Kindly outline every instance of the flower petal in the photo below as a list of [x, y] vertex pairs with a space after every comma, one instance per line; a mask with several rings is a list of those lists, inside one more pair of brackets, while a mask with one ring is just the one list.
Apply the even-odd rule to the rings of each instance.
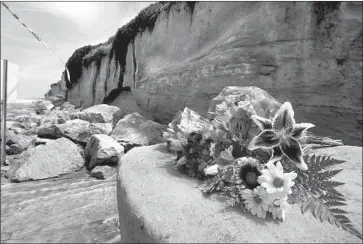
[[252, 115], [251, 117], [252, 119], [261, 130], [272, 129], [272, 121], [268, 119], [261, 117], [257, 115]]
[[273, 119], [272, 124], [272, 128], [275, 130], [279, 131], [283, 131], [284, 130], [287, 134], [291, 133], [295, 124], [294, 116], [294, 112], [292, 106], [290, 102], [285, 102], [279, 109], [276, 113]]
[[290, 160], [292, 160], [295, 165], [299, 168], [303, 170], [307, 170], [308, 168], [305, 162], [304, 161], [302, 154], [302, 150], [300, 145], [296, 139], [292, 138], [288, 138], [287, 143], [286, 142], [282, 142], [281, 145], [280, 145], [283, 152]]
[[291, 136], [297, 139], [301, 138], [306, 130], [310, 128], [315, 127], [315, 125], [310, 123], [297, 123], [299, 124], [295, 124], [293, 128], [292, 134]]
[[281, 160], [283, 156], [283, 153], [280, 147], [278, 146], [279, 147], [274, 147], [273, 150], [273, 152], [270, 159], [269, 158], [269, 162], [274, 163]]
[[281, 213], [281, 218], [283, 222], [285, 220], [285, 216], [286, 216], [285, 212], [282, 208]]
[[258, 148], [272, 149], [272, 148], [277, 146], [280, 142], [280, 139], [276, 133], [272, 130], [263, 130], [260, 134], [254, 137], [249, 144], [248, 147], [249, 150], [254, 150]]
[[276, 168], [275, 169], [278, 177], [279, 176], [281, 178], [282, 178], [284, 173], [283, 172], [283, 167], [280, 161], [278, 161], [276, 165]]

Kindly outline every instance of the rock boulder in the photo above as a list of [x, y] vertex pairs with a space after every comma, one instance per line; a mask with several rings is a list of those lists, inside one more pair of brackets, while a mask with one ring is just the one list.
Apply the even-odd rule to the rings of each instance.
[[69, 120], [62, 124], [55, 124], [43, 126], [39, 127], [38, 131], [37, 133], [39, 137], [50, 138], [56, 138], [65, 137], [77, 142], [83, 143], [87, 143], [91, 136], [95, 134], [105, 134], [107, 135], [111, 133], [112, 129], [112, 123], [91, 123], [84, 120], [77, 119], [73, 120]]
[[112, 132], [110, 136], [119, 142], [124, 145], [140, 145], [142, 146], [155, 144], [163, 141], [162, 133], [166, 126], [150, 120], [146, 120], [143, 116], [136, 112], [131, 114], [126, 115], [123, 119], [119, 120]]
[[19, 158], [11, 164], [9, 175], [10, 182], [19, 182], [33, 180], [38, 180], [50, 178], [69, 173], [80, 169], [84, 164], [83, 160], [78, 150], [78, 146], [68, 139], [64, 138], [60, 138], [60, 139], [50, 142], [45, 145], [40, 145], [36, 147], [32, 148], [21, 154]]
[[[201, 182], [181, 174], [172, 167], [175, 157], [172, 153], [168, 153], [165, 144], [159, 144], [150, 146], [134, 148], [122, 157], [120, 161], [117, 182], [117, 196], [119, 212], [120, 228], [123, 243], [138, 242], [152, 242], [183, 243], [191, 242], [228, 243], [317, 243], [359, 243], [363, 241], [352, 234], [327, 222], [322, 223], [310, 213], [302, 214], [298, 205], [292, 205], [284, 222], [274, 221], [270, 218], [263, 220], [237, 209], [226, 209], [223, 196], [216, 194], [206, 198], [197, 187]], [[362, 162], [361, 158], [362, 148], [344, 146], [333, 149], [321, 149], [315, 153], [319, 153], [325, 150], [326, 154], [334, 155], [347, 161], [344, 167], [347, 171], [345, 175], [341, 172], [342, 181], [346, 183], [343, 195], [350, 197], [348, 212], [352, 215], [356, 215], [353, 223], [359, 231], [362, 223]]]
[[109, 123], [113, 122], [114, 115], [119, 109], [118, 107], [106, 105], [107, 104], [102, 104], [94, 106], [93, 106], [86, 109], [80, 112], [74, 113], [71, 114], [71, 118], [74, 119], [80, 119], [91, 122], [92, 123]]
[[86, 164], [89, 169], [92, 169], [97, 166], [107, 165], [111, 165], [115, 166], [118, 162], [124, 152], [124, 148], [115, 140], [111, 136], [101, 134], [97, 134], [92, 136], [86, 146], [85, 151], [85, 156]]
[[10, 146], [15, 145], [17, 146], [13, 146], [13, 149], [17, 148], [17, 151], [21, 151], [20, 152], [25, 150], [31, 145], [32, 145], [35, 140], [33, 137], [28, 136], [21, 134], [15, 134], [15, 132], [11, 130], [9, 130], [7, 131], [6, 140], [6, 145]]

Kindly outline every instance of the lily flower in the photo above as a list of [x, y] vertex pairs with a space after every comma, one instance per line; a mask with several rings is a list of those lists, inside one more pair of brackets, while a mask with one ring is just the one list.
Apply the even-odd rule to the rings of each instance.
[[260, 128], [262, 130], [260, 134], [254, 137], [248, 145], [248, 150], [254, 150], [258, 148], [268, 149], [272, 149], [273, 151], [270, 161], [275, 162], [281, 160], [284, 155], [288, 157], [297, 167], [303, 170], [307, 170], [308, 168], [303, 158], [303, 151], [298, 140], [302, 138], [306, 130], [315, 126], [310, 123], [303, 123], [295, 124], [294, 113], [291, 102], [285, 102], [276, 113], [272, 121], [268, 119], [255, 115], [251, 117]]

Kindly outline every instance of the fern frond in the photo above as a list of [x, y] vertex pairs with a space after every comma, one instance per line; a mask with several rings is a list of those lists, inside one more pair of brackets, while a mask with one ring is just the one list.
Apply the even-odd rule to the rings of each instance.
[[342, 206], [348, 205], [347, 204], [343, 202], [333, 201], [327, 201], [329, 202], [325, 202], [324, 204], [329, 207]]
[[347, 212], [341, 209], [335, 208], [329, 208], [331, 207], [326, 204], [322, 203], [318, 200], [313, 197], [310, 198], [306, 200], [305, 200], [301, 206], [301, 210], [303, 214], [308, 211], [310, 210], [315, 218], [320, 219], [321, 223], [327, 220], [332, 224], [334, 224], [338, 227], [342, 227], [345, 230], [353, 234], [362, 239], [362, 234], [355, 228], [354, 227], [349, 218], [345, 216]]
[[298, 170], [297, 168], [293, 169], [298, 174], [294, 188], [303, 199], [301, 206], [301, 211], [303, 214], [310, 210], [313, 214], [313, 216], [323, 222], [327, 220], [332, 224], [338, 226], [362, 239], [362, 234], [356, 229], [354, 227], [350, 220], [346, 215], [348, 212], [337, 207], [347, 205], [345, 196], [336, 189], [338, 187], [346, 183], [332, 180], [333, 177], [340, 173], [343, 169], [328, 169], [329, 167], [346, 162], [342, 160], [337, 160], [328, 156], [318, 156], [312, 155], [310, 156], [304, 156], [304, 160], [308, 166], [309, 170], [305, 171]]
[[[325, 189], [329, 189], [337, 187], [345, 184], [346, 183], [335, 181], [322, 181], [317, 184], [317, 188], [318, 187]], [[319, 180], [321, 179], [316, 179]]]
[[335, 170], [328, 170], [321, 172], [320, 171], [317, 175], [318, 179], [322, 180], [326, 180], [330, 179], [342, 171], [344, 169], [337, 169]]
[[346, 211], [341, 209], [335, 208], [330, 208], [329, 211], [333, 214], [345, 214], [349, 212]]
[[311, 156], [309, 155], [305, 155], [304, 158], [305, 162], [309, 162], [307, 164], [309, 168], [309, 171], [314, 171], [316, 170], [321, 171], [329, 167], [336, 165], [341, 164], [345, 162], [344, 160], [339, 160], [332, 158], [329, 156], [320, 156], [320, 155], [316, 157], [315, 154]]
[[340, 197], [343, 197], [344, 199], [344, 195], [335, 189], [330, 189], [330, 193]]
[[319, 200], [324, 202], [333, 201], [346, 201], [344, 197], [336, 194], [333, 192], [328, 192], [324, 194], [322, 194], [319, 198]]

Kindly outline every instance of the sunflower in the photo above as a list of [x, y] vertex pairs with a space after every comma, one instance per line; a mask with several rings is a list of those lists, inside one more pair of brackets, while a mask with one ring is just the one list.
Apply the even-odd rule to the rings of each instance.
[[276, 193], [280, 194], [281, 195], [291, 194], [292, 192], [291, 187], [296, 183], [293, 181], [297, 176], [298, 175], [294, 172], [286, 173], [283, 172], [283, 168], [280, 161], [278, 161], [276, 165], [271, 161], [267, 163], [267, 169], [263, 169], [262, 171], [262, 175], [258, 177], [258, 183], [260, 183], [266, 190], [269, 194]]
[[266, 212], [268, 211], [269, 197], [264, 187], [258, 186], [260, 187], [255, 188], [254, 190], [246, 189], [242, 192], [242, 197], [245, 201], [245, 208], [250, 211], [253, 215], [256, 215], [261, 218], [265, 218], [266, 216]]
[[243, 157], [238, 159], [237, 159], [239, 167], [239, 169], [237, 172], [236, 171], [238, 180], [243, 182], [248, 189], [254, 189], [260, 185], [258, 181], [258, 177], [262, 175], [261, 171], [260, 170], [260, 166], [259, 161], [253, 158], [249, 157]]
[[287, 197], [282, 197], [284, 198], [279, 198], [272, 200], [271, 205], [270, 203], [268, 211], [271, 213], [274, 220], [277, 218], [281, 219], [283, 222], [285, 219], [286, 208], [290, 205], [287, 202]]

